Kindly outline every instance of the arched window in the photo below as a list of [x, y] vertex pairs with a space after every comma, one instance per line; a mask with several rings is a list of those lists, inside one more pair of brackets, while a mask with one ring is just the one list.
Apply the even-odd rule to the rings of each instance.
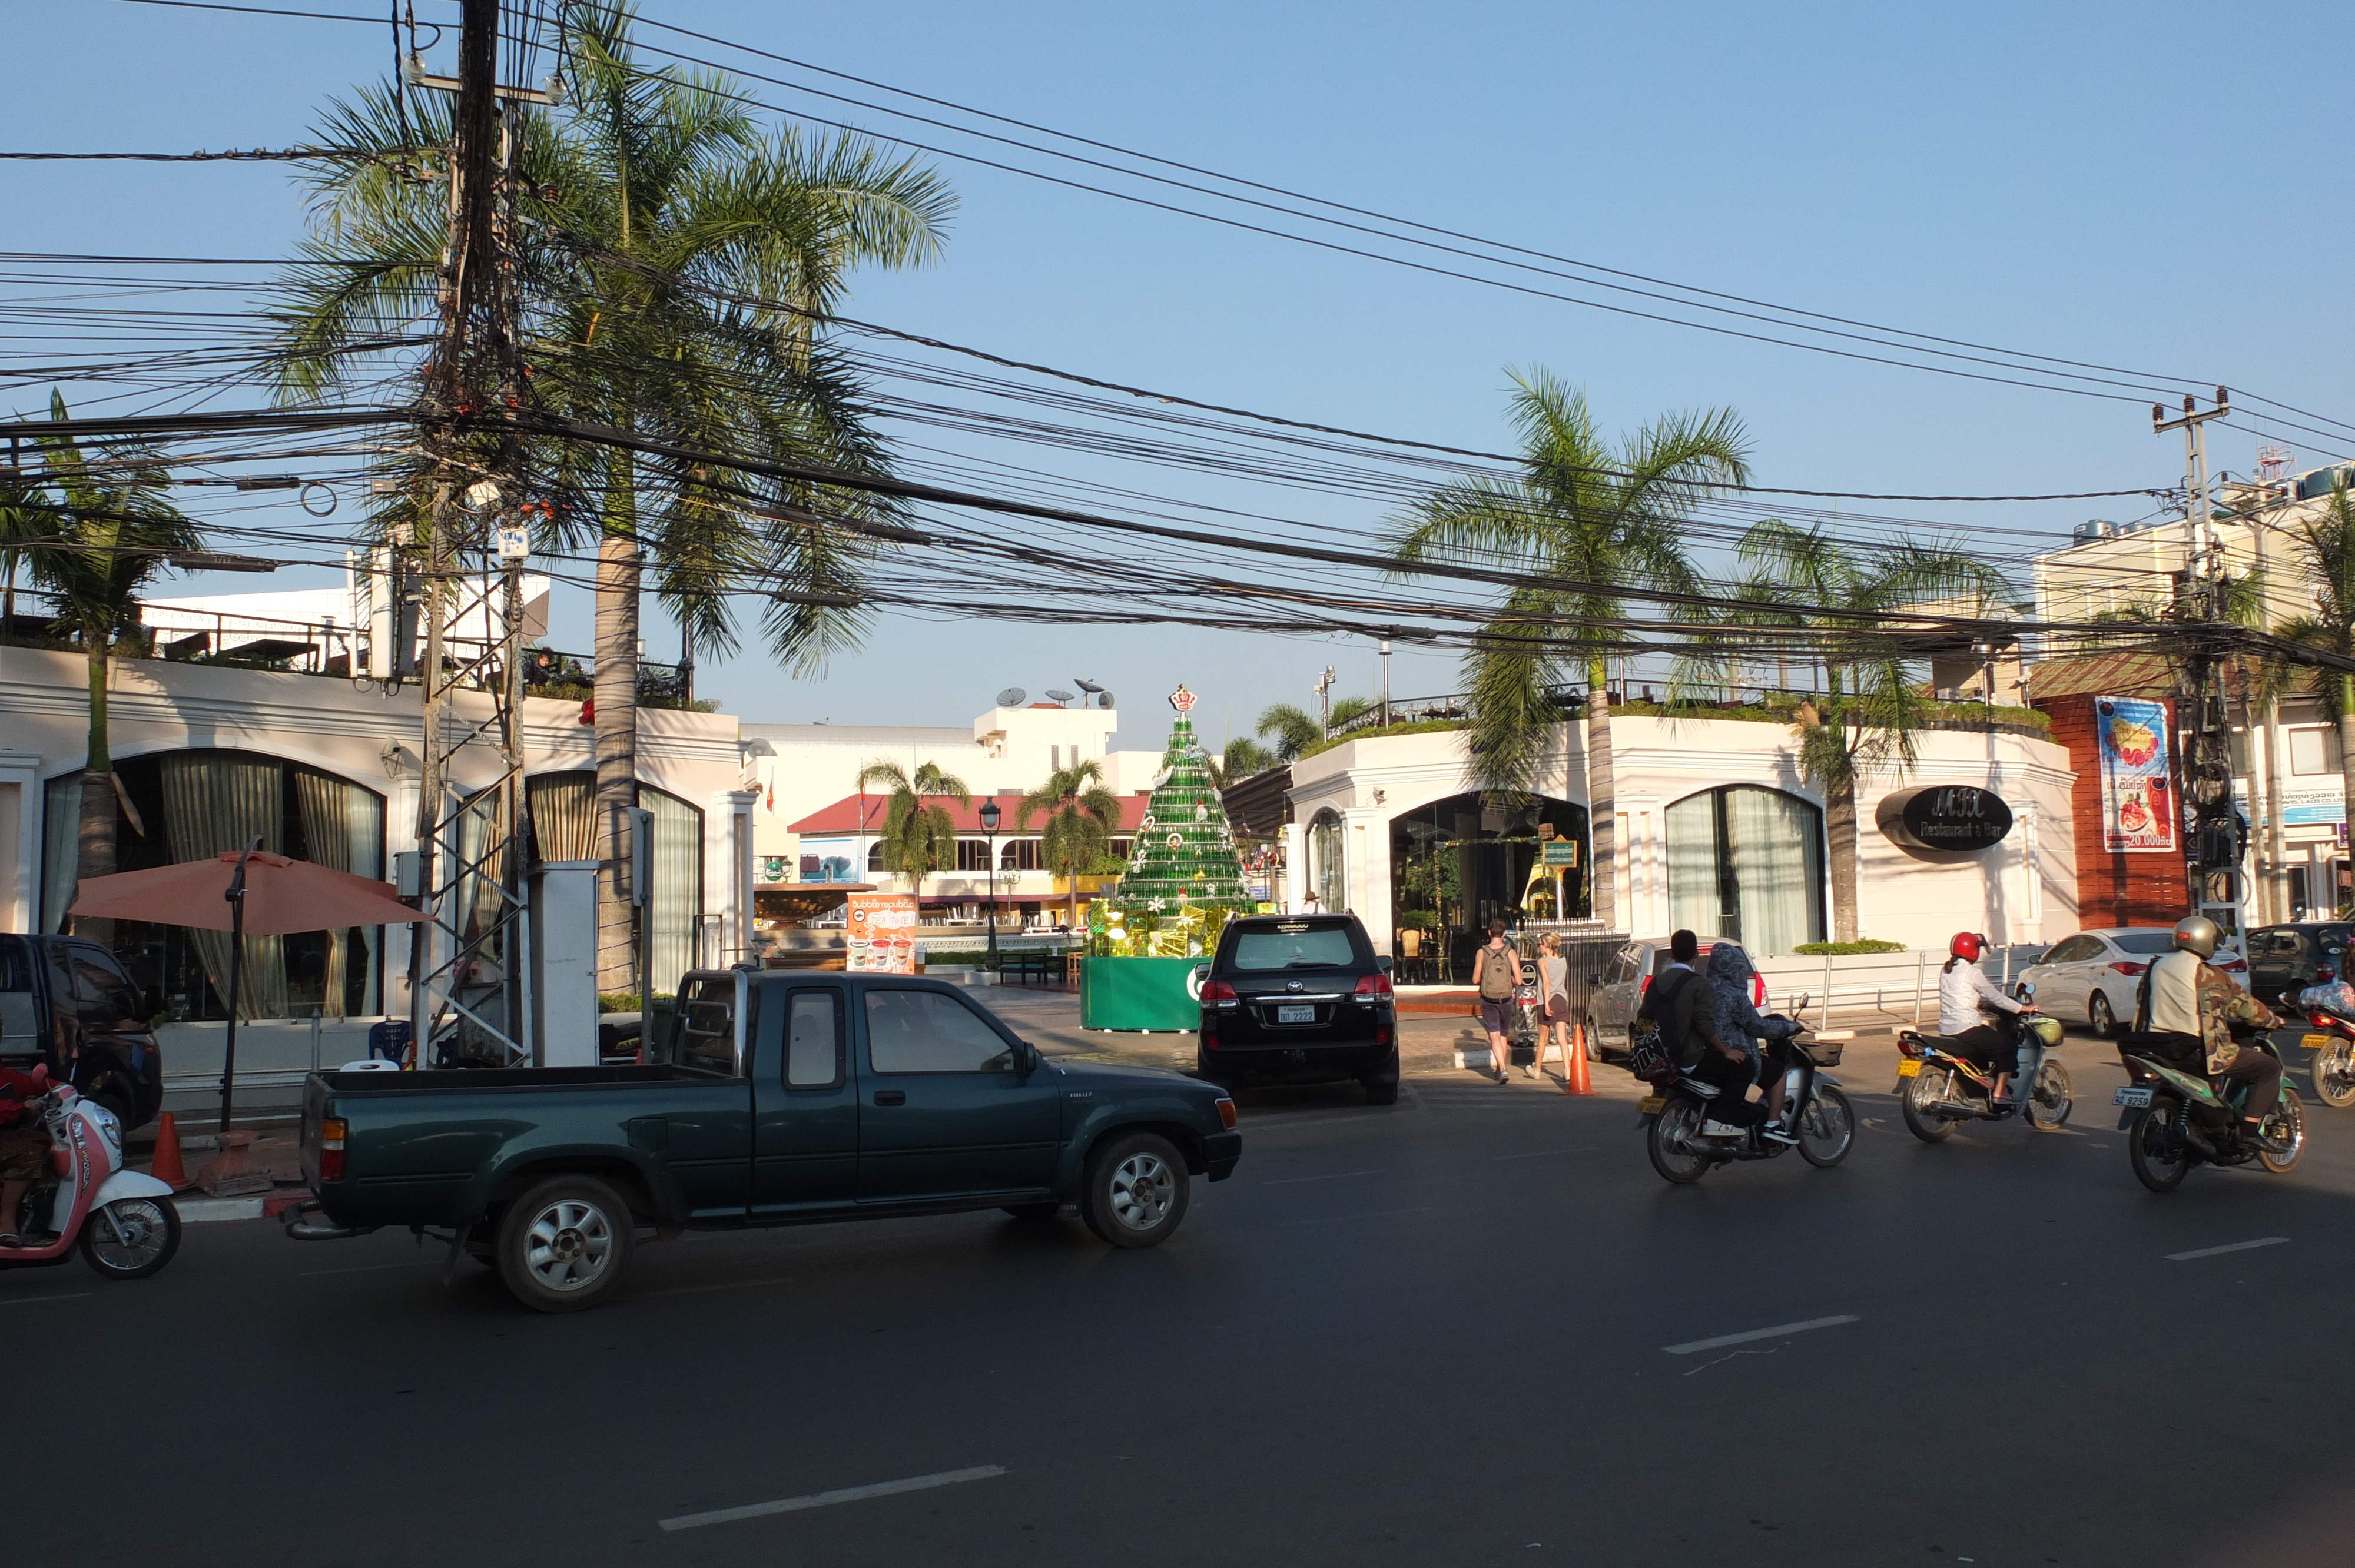
[[1674, 801], [1665, 811], [1671, 926], [1690, 928], [1705, 941], [1721, 938], [1738, 941], [1755, 954], [1786, 953], [1801, 943], [1823, 939], [1825, 934], [1823, 828], [1820, 809], [1797, 796], [1755, 786], [1725, 786]]
[[1039, 867], [1039, 841], [1032, 837], [1007, 841], [1000, 853], [1000, 870], [1005, 872], [1020, 871], [1037, 871]]
[[870, 874], [880, 874], [886, 871], [884, 860], [884, 842], [879, 839], [868, 846], [866, 861], [866, 870]]
[[1316, 812], [1306, 831], [1307, 868], [1306, 891], [1316, 896], [1322, 911], [1337, 912], [1348, 908], [1342, 818], [1330, 808]]

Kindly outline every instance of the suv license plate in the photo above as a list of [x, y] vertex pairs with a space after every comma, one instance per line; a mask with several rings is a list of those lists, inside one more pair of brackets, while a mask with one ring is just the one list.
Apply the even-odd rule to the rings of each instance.
[[2153, 1091], [2148, 1086], [2121, 1087], [2114, 1093], [2113, 1106], [2138, 1108], [2147, 1108], [2152, 1104]]
[[1281, 1024], [1313, 1023], [1316, 1019], [1316, 1008], [1312, 1005], [1280, 1005], [1276, 1010], [1276, 1022]]

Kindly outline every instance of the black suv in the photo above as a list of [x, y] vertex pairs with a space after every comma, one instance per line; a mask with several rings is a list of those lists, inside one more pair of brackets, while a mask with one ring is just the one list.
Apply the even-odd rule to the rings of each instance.
[[1359, 919], [1346, 915], [1243, 916], [1227, 923], [1211, 960], [1196, 968], [1201, 1010], [1197, 1070], [1203, 1078], [1228, 1086], [1251, 1079], [1303, 1083], [1353, 1078], [1365, 1086], [1369, 1104], [1392, 1105], [1398, 1095], [1400, 1063], [1390, 959], [1376, 956]]

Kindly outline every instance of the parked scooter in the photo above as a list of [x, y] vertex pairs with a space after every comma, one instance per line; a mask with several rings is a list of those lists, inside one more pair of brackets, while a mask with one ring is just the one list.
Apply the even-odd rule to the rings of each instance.
[[50, 1138], [52, 1171], [33, 1188], [19, 1216], [7, 1216], [7, 1226], [28, 1245], [0, 1250], [0, 1267], [61, 1264], [78, 1245], [85, 1261], [101, 1275], [118, 1279], [142, 1278], [158, 1272], [170, 1261], [179, 1244], [182, 1227], [168, 1185], [152, 1176], [125, 1169], [121, 1124], [102, 1104], [62, 1085], [41, 1100], [41, 1124]]
[[2292, 1016], [2305, 1014], [2310, 1030], [2300, 1039], [2300, 1047], [2315, 1052], [2308, 1073], [2318, 1099], [2336, 1109], [2355, 1104], [2355, 1024], [2332, 1013], [2299, 1004], [2297, 991], [2283, 992], [2278, 1002], [2283, 1012]]
[[[2019, 1097], [2011, 1106], [1995, 1103], [1993, 1072], [1961, 1054], [1948, 1037], [1909, 1030], [1899, 1032], [1898, 1092], [1902, 1118], [1913, 1134], [1926, 1142], [1943, 1141], [1965, 1120], [2003, 1120], [2020, 1111], [2039, 1128], [2050, 1130], [2062, 1127], [2073, 1108], [2073, 1084], [2065, 1065], [2048, 1052], [2062, 1041], [2062, 1025], [2049, 1016], [1995, 1013], [1992, 1022], [1999, 1030], [2009, 1031], [2019, 1055], [2014, 1089]], [[2033, 1000], [2034, 987], [2023, 983], [2017, 993], [2023, 1001]]]

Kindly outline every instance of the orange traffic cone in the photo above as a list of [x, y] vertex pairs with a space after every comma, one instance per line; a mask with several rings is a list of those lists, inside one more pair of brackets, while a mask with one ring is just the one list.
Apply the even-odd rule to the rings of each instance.
[[159, 1121], [156, 1145], [150, 1173], [176, 1192], [191, 1186], [182, 1161], [179, 1141], [173, 1112], [165, 1111]]
[[1573, 1025], [1573, 1036], [1569, 1060], [1565, 1065], [1564, 1093], [1574, 1096], [1589, 1096], [1593, 1094], [1589, 1075], [1586, 1044], [1582, 1023]]

